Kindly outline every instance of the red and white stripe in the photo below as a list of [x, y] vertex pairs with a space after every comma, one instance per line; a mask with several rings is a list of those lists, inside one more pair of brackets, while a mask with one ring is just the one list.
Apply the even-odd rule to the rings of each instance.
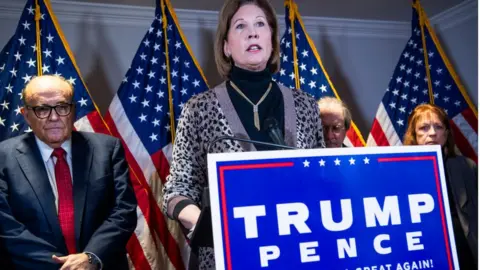
[[351, 128], [347, 131], [346, 136], [343, 143], [348, 147], [363, 147], [364, 145], [360, 136], [355, 130], [353, 127], [349, 127]]
[[382, 102], [379, 107], [376, 114], [373, 125], [367, 140], [367, 146], [393, 146], [402, 145], [402, 141], [396, 132]]
[[450, 121], [456, 145], [462, 154], [467, 157], [477, 162], [478, 158], [478, 130], [477, 119], [473, 112], [470, 108], [468, 108], [454, 117]]
[[134, 269], [186, 269], [190, 250], [183, 233], [176, 222], [168, 219], [160, 210], [160, 206], [163, 185], [168, 174], [169, 162], [171, 156], [172, 146], [168, 145], [151, 156], [145, 148], [130, 122], [117, 95], [116, 95], [109, 106], [109, 110], [104, 118], [113, 135], [121, 139], [124, 146], [138, 203], [138, 214], [137, 227], [127, 247], [130, 259]]

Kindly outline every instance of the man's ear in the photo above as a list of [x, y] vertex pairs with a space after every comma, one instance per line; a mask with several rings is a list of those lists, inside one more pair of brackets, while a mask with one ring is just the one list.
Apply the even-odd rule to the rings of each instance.
[[28, 118], [28, 111], [24, 106], [20, 108], [20, 111], [24, 118], [24, 119], [29, 126], [30, 126], [30, 122]]

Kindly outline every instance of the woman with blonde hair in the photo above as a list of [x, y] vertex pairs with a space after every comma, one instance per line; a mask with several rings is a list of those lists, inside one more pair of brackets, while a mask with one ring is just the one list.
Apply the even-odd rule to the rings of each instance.
[[477, 262], [478, 234], [478, 201], [477, 197], [478, 179], [478, 173], [476, 164], [471, 160], [465, 157], [456, 154], [454, 140], [448, 117], [444, 110], [437, 106], [429, 104], [423, 104], [416, 107], [410, 116], [407, 130], [404, 139], [404, 145], [441, 145], [442, 149], [450, 209], [454, 232], [456, 248], [460, 265], [460, 269], [476, 269]]

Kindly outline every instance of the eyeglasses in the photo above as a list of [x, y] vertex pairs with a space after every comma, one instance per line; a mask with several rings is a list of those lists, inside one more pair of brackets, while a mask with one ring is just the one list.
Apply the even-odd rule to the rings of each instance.
[[72, 108], [74, 104], [72, 103], [62, 103], [54, 106], [45, 105], [37, 106], [26, 106], [25, 105], [26, 109], [33, 110], [33, 111], [37, 118], [42, 119], [49, 118], [53, 108], [57, 114], [57, 115], [62, 116], [66, 116], [70, 114], [72, 110]]
[[342, 132], [345, 128], [345, 126], [341, 124], [336, 124], [338, 125], [323, 125], [323, 129], [328, 133], [329, 130], [333, 132], [334, 133], [338, 133]]

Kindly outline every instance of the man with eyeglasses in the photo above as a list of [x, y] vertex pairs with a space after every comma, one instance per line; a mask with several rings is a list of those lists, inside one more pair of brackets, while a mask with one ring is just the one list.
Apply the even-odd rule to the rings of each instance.
[[7, 260], [1, 269], [75, 269], [129, 269], [126, 254], [126, 245], [136, 226], [136, 199], [129, 178], [128, 168], [120, 140], [101, 134], [72, 131], [75, 117], [75, 110], [73, 86], [60, 76], [44, 75], [32, 79], [26, 86], [22, 94], [24, 105], [21, 111], [32, 132], [9, 139], [0, 144], [0, 254]]
[[336, 98], [332, 97], [322, 97], [318, 102], [323, 129], [324, 136], [326, 147], [329, 148], [346, 147], [343, 143], [346, 137], [346, 133], [350, 127], [351, 121], [351, 114], [349, 110], [344, 103], [340, 100]]

